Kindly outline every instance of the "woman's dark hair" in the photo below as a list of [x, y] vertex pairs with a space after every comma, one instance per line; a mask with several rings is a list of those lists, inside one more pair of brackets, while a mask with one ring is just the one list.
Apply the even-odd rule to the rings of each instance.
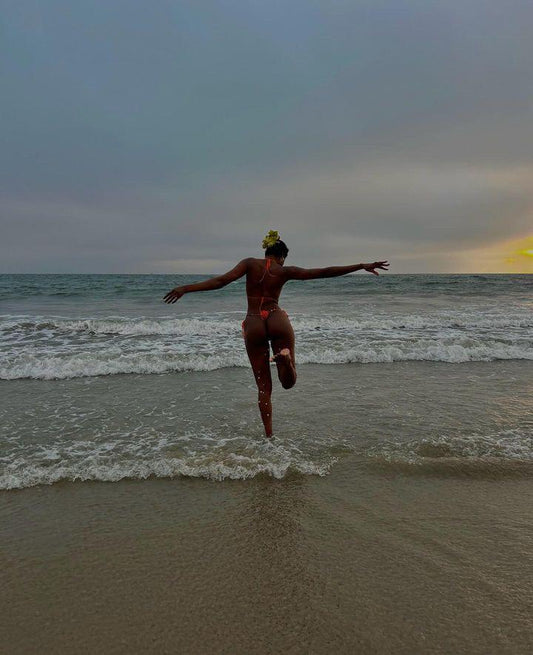
[[281, 257], [286, 258], [289, 251], [288, 246], [281, 240], [277, 240], [273, 245], [266, 248], [265, 252], [265, 256], [271, 255], [277, 257]]

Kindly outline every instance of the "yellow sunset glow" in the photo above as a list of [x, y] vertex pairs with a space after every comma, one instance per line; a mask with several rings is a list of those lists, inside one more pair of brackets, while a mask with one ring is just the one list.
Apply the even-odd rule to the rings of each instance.
[[489, 246], [463, 251], [454, 258], [454, 264], [457, 270], [474, 273], [533, 273], [533, 236], [529, 236], [519, 239], [508, 240]]
[[529, 236], [519, 242], [515, 242], [511, 245], [518, 246], [513, 254], [507, 257], [506, 261], [511, 264], [523, 267], [523, 272], [532, 272], [533, 263], [530, 259], [533, 255], [533, 236]]
[[529, 273], [533, 272], [533, 262], [531, 259], [533, 256], [533, 237], [529, 236], [519, 241], [509, 242], [502, 244], [508, 254], [505, 258], [505, 263], [508, 268], [507, 268], [506, 272], [516, 272]]

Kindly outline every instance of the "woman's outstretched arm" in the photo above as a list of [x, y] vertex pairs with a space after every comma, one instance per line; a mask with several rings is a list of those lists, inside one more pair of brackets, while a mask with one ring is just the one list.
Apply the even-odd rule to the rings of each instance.
[[182, 297], [186, 293], [214, 290], [219, 289], [240, 278], [246, 273], [249, 259], [245, 259], [240, 262], [232, 269], [226, 273], [198, 283], [176, 287], [164, 296], [163, 300], [169, 304], [174, 303]]
[[387, 261], [379, 261], [371, 263], [363, 263], [345, 266], [334, 266], [323, 268], [308, 269], [289, 266], [283, 268], [288, 279], [308, 280], [312, 279], [342, 276], [346, 274], [360, 270], [365, 270], [379, 276], [377, 269], [387, 270], [389, 265]]

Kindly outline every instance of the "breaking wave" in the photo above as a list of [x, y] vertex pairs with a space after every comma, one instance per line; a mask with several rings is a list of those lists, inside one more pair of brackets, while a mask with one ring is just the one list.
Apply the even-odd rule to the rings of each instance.
[[[189, 318], [175, 319], [166, 317], [156, 318], [137, 318], [111, 317], [103, 319], [70, 319], [37, 317], [31, 320], [25, 316], [5, 318], [0, 325], [0, 333], [56, 331], [62, 333], [86, 333], [92, 335], [113, 335], [136, 336], [163, 335], [208, 335], [224, 333], [232, 335], [240, 331], [240, 321], [234, 318]], [[367, 330], [444, 329], [496, 329], [533, 327], [533, 313], [518, 313], [514, 316], [489, 315], [485, 316], [475, 313], [458, 313], [449, 312], [438, 315], [410, 315], [391, 318], [381, 315], [364, 320], [342, 317], [318, 317], [314, 318], [295, 316], [290, 318], [295, 329], [304, 332], [310, 331]]]
[[[233, 314], [221, 313], [216, 315], [184, 318], [134, 318], [118, 317], [74, 319], [46, 317], [6, 316], [0, 323], [0, 379], [59, 379], [124, 374], [155, 374], [184, 371], [207, 371], [229, 367], [249, 366], [240, 334], [240, 322]], [[371, 315], [363, 320], [341, 316], [314, 316], [296, 315], [291, 318], [296, 333], [298, 364], [387, 363], [409, 361], [427, 361], [456, 363], [516, 359], [533, 360], [533, 314], [524, 311], [502, 314], [456, 311], [448, 311], [426, 315]]]
[[484, 435], [480, 434], [457, 436], [437, 436], [419, 440], [401, 441], [387, 441], [364, 451], [364, 457], [369, 465], [388, 470], [397, 470], [409, 473], [429, 473], [461, 475], [469, 475], [479, 473], [530, 473], [533, 466], [533, 432], [522, 429], [513, 429]]
[[[189, 437], [180, 439], [176, 439], [173, 445], [165, 440], [151, 441], [133, 445], [121, 441], [101, 443], [89, 441], [68, 445], [59, 440], [43, 449], [38, 448], [15, 453], [10, 457], [4, 458], [6, 465], [0, 476], [0, 489], [6, 490], [23, 488], [66, 481], [90, 481], [115, 482], [126, 479], [137, 479], [191, 477], [217, 481], [250, 479], [260, 475], [281, 479], [291, 475], [327, 475], [337, 458], [326, 453], [304, 454], [296, 444], [286, 441], [282, 443], [239, 438], [218, 440], [201, 438], [187, 447]], [[182, 452], [173, 453], [176, 449]]]
[[11, 490], [63, 482], [89, 481], [110, 482], [156, 478], [171, 479], [183, 477], [200, 478], [215, 481], [251, 479], [260, 476], [282, 479], [295, 475], [328, 475], [340, 458], [353, 455], [364, 464], [384, 470], [411, 473], [449, 473], [469, 476], [481, 472], [530, 472], [533, 465], [533, 432], [522, 429], [514, 429], [493, 433], [455, 436], [443, 435], [409, 441], [389, 440], [361, 449], [356, 436], [349, 440], [314, 437], [299, 441], [287, 439], [269, 441], [247, 436], [221, 438], [214, 435], [186, 435], [181, 437], [143, 438], [132, 440], [130, 435], [110, 435], [106, 441], [89, 440], [74, 442], [59, 437], [44, 446], [17, 444], [11, 453], [2, 458], [3, 469], [0, 473], [0, 490]]
[[[47, 380], [125, 374], [156, 374], [187, 371], [210, 371], [223, 368], [249, 366], [247, 357], [242, 348], [216, 353], [194, 351], [177, 353], [168, 348], [162, 352], [124, 352], [117, 348], [101, 349], [86, 353], [49, 355], [42, 353], [25, 352], [5, 357], [0, 367], [0, 379], [9, 380], [27, 378]], [[463, 343], [447, 343], [442, 340], [421, 339], [414, 342], [396, 343], [376, 342], [343, 348], [341, 344], [334, 348], [301, 343], [297, 358], [298, 364], [313, 364], [388, 363], [408, 361], [426, 361], [456, 363], [517, 359], [533, 360], [533, 345], [529, 343], [517, 344], [508, 344], [492, 340]]]

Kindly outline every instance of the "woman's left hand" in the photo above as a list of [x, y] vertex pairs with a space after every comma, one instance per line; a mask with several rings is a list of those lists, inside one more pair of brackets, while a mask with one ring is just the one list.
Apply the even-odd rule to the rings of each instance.
[[165, 303], [170, 304], [177, 302], [185, 293], [182, 287], [176, 287], [166, 294], [163, 299]]
[[374, 274], [375, 276], [380, 274], [375, 270], [376, 268], [387, 271], [389, 266], [388, 261], [379, 261], [371, 263], [364, 264], [363, 267], [366, 271]]

